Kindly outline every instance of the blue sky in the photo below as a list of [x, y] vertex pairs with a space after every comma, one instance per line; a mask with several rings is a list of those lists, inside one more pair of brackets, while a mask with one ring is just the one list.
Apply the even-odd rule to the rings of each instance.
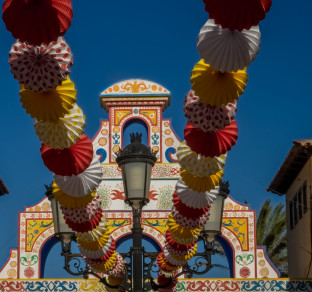
[[[77, 100], [87, 117], [86, 135], [93, 138], [100, 125], [100, 121], [108, 116], [100, 106], [99, 93], [113, 83], [130, 78], [141, 78], [151, 80], [161, 84], [172, 92], [171, 106], [164, 112], [164, 118], [171, 118], [173, 126], [179, 137], [183, 139], [183, 131], [186, 120], [183, 115], [182, 106], [185, 94], [190, 88], [190, 72], [199, 58], [196, 48], [196, 38], [200, 29], [208, 18], [201, 0], [115, 1], [105, 1], [95, 0], [90, 4], [75, 0], [73, 4], [74, 16], [72, 24], [65, 37], [74, 54], [74, 63], [70, 77], [74, 82], [78, 91]], [[257, 211], [266, 198], [271, 198], [275, 204], [285, 199], [265, 191], [290, 149], [293, 140], [311, 138], [311, 57], [308, 56], [311, 50], [311, 30], [310, 13], [312, 6], [309, 0], [301, 0], [300, 4], [285, 0], [275, 0], [265, 20], [260, 23], [262, 45], [258, 56], [248, 69], [249, 79], [246, 90], [239, 100], [236, 118], [238, 124], [239, 136], [237, 143], [229, 153], [224, 178], [230, 181], [231, 195], [240, 202], [246, 201]], [[42, 163], [40, 152], [40, 142], [35, 133], [31, 117], [26, 114], [19, 101], [19, 87], [17, 82], [9, 71], [8, 53], [14, 40], [1, 21], [0, 26], [0, 81], [1, 87], [0, 110], [0, 126], [2, 137], [0, 145], [0, 175], [10, 191], [9, 195], [0, 197], [0, 219], [2, 230], [0, 241], [0, 268], [9, 255], [9, 248], [17, 247], [17, 219], [19, 211], [38, 202], [44, 195], [44, 185], [51, 182], [52, 176]]]

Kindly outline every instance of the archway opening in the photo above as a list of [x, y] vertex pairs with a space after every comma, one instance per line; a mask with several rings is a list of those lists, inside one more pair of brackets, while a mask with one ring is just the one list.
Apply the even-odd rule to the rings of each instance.
[[[51, 279], [57, 279], [80, 278], [84, 278], [81, 276], [75, 276], [68, 273], [64, 268], [64, 262], [65, 264], [64, 257], [60, 255], [62, 251], [61, 242], [54, 236], [47, 240], [43, 247], [41, 251], [40, 277], [40, 278]], [[80, 254], [77, 244], [74, 240], [71, 245], [71, 249], [72, 253], [76, 253]], [[80, 267], [84, 268], [85, 264], [83, 260], [81, 260], [82, 266]]]
[[123, 148], [130, 144], [130, 135], [131, 133], [135, 133], [137, 132], [142, 134], [142, 144], [149, 146], [148, 143], [148, 128], [146, 124], [143, 120], [137, 118], [133, 118], [128, 121], [127, 121], [123, 127], [123, 131], [122, 140], [123, 141], [122, 146]]

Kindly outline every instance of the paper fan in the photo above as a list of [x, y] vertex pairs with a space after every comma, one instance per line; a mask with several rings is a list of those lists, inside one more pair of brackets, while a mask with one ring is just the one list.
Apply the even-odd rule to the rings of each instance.
[[168, 228], [170, 229], [171, 235], [175, 235], [179, 237], [188, 238], [192, 238], [200, 233], [200, 228], [186, 228], [178, 224], [174, 219], [172, 213], [171, 213], [168, 218]]
[[37, 93], [25, 88], [22, 84], [20, 93], [22, 106], [26, 109], [26, 113], [31, 115], [31, 117], [36, 119], [40, 121], [47, 121], [54, 122], [68, 114], [76, 100], [76, 92], [74, 84], [67, 76], [67, 79], [61, 83], [62, 85], [55, 87], [57, 88], [44, 93]]
[[182, 203], [192, 208], [202, 208], [206, 207], [211, 204], [212, 204], [219, 192], [219, 186], [213, 189], [208, 192], [198, 192], [194, 191], [187, 187], [183, 181], [179, 180], [176, 185], [176, 192], [178, 196]]
[[116, 260], [115, 265], [106, 273], [111, 276], [119, 277], [123, 278], [124, 274], [125, 262], [121, 255], [118, 252], [116, 255]]
[[101, 208], [101, 201], [98, 195], [85, 207], [80, 209], [72, 209], [61, 207], [63, 215], [68, 219], [73, 222], [78, 223], [83, 223], [89, 221], [98, 213], [100, 208]]
[[56, 86], [61, 84], [62, 82], [70, 72], [70, 67], [72, 64], [72, 60], [73, 56], [70, 49], [63, 38], [59, 36], [58, 40], [47, 45], [43, 44], [40, 46], [34, 46], [23, 43], [18, 40], [13, 44], [9, 54], [9, 64], [11, 67], [11, 71], [20, 84], [24, 84], [24, 88], [37, 92], [45, 92], [56, 88]]
[[203, 155], [207, 157], [217, 157], [224, 154], [232, 148], [235, 144], [238, 137], [238, 132], [237, 125], [235, 120], [233, 120], [230, 125], [225, 127], [224, 129], [217, 132], [204, 132], [199, 129], [188, 123], [187, 124], [184, 131], [184, 138], [187, 144], [191, 149], [193, 151], [199, 154]]
[[248, 29], [252, 26], [257, 25], [260, 21], [260, 20], [264, 19], [266, 14], [270, 9], [272, 2], [271, 0], [204, 0], [205, 6], [205, 10], [209, 13], [209, 17], [215, 20], [215, 23], [222, 25], [223, 28], [227, 28], [231, 30], [239, 30]]
[[172, 202], [173, 200], [174, 207], [182, 216], [195, 220], [201, 217], [201, 216], [205, 216], [205, 214], [209, 211], [210, 207], [211, 206], [207, 206], [202, 208], [196, 208], [190, 207], [183, 203], [178, 196], [176, 192], [174, 192]]
[[59, 203], [62, 206], [66, 208], [77, 209], [83, 208], [89, 204], [93, 199], [95, 197], [96, 191], [94, 191], [91, 193], [81, 197], [76, 197], [70, 196], [65, 193], [61, 190], [59, 188], [55, 182], [53, 182], [52, 186], [53, 190], [53, 194], [55, 198]]
[[157, 257], [157, 263], [160, 268], [161, 269], [169, 272], [174, 272], [180, 268], [180, 266], [174, 265], [169, 262], [168, 261], [165, 256], [163, 251], [159, 253]]
[[225, 105], [234, 101], [238, 99], [243, 92], [246, 87], [247, 80], [247, 76], [246, 69], [235, 72], [221, 72], [207, 64], [204, 63], [204, 60], [200, 60], [195, 66], [192, 72], [191, 77], [192, 88], [201, 101], [212, 106], [218, 106]]
[[177, 156], [180, 166], [194, 175], [199, 176], [208, 176], [214, 174], [220, 171], [225, 165], [226, 158], [226, 154], [223, 154], [218, 157], [212, 157], [214, 158], [202, 156], [191, 150], [187, 145], [184, 140], [179, 146], [177, 150]]
[[92, 160], [93, 156], [93, 146], [91, 140], [87, 136], [83, 134], [79, 140], [73, 145], [68, 148], [62, 149], [54, 149], [53, 147], [49, 147], [43, 144], [40, 150], [43, 161], [47, 168], [51, 171], [58, 175], [65, 176], [77, 175], [83, 172], [90, 164]]
[[96, 214], [88, 221], [87, 221], [80, 223], [75, 222], [67, 218], [65, 214], [64, 217], [66, 223], [70, 228], [76, 232], [87, 232], [97, 227], [102, 218], [102, 209], [100, 208]]
[[165, 234], [166, 242], [170, 247], [170, 248], [183, 253], [187, 253], [188, 251], [188, 250], [192, 249], [194, 245], [195, 245], [197, 241], [193, 242], [189, 244], [180, 244], [174, 240], [169, 229], [168, 228]]
[[[107, 277], [108, 283], [109, 285], [114, 286], [118, 286], [122, 283], [123, 279], [121, 276], [121, 278], [119, 277], [115, 277], [110, 275]], [[116, 260], [117, 262], [117, 257]], [[116, 262], [115, 263], [116, 265]]]
[[53, 122], [35, 121], [34, 125], [36, 133], [41, 141], [46, 145], [55, 148], [62, 149], [67, 148], [75, 144], [79, 137], [83, 134], [85, 126], [85, 117], [81, 109], [75, 103], [73, 107], [69, 113], [64, 116], [64, 118], [59, 118], [57, 121]]
[[179, 213], [179, 211], [174, 208], [173, 207], [172, 215], [177, 224], [178, 224], [183, 227], [189, 229], [200, 228], [204, 225], [207, 220], [209, 216], [209, 212], [206, 212], [205, 214], [198, 218], [194, 219], [188, 218]]
[[209, 191], [213, 189], [220, 184], [223, 174], [223, 169], [217, 173], [213, 175], [204, 177], [195, 176], [183, 169], [181, 169], [181, 176], [186, 185], [191, 189], [197, 192], [205, 192]]
[[106, 261], [99, 265], [91, 265], [92, 270], [99, 273], [106, 273], [114, 266], [116, 259], [116, 251], [115, 251], [110, 258]]
[[107, 225], [107, 221], [103, 215], [98, 226], [92, 230], [90, 231], [81, 233], [79, 232], [76, 233], [76, 236], [85, 241], [93, 241], [97, 239], [100, 239], [107, 231], [108, 226]]
[[164, 255], [169, 263], [173, 264], [171, 265], [181, 266], [185, 265], [187, 262], [187, 260], [178, 260], [176, 259], [172, 256], [171, 255], [166, 249], [165, 247], [164, 250]]
[[96, 250], [100, 249], [106, 245], [109, 239], [110, 235], [110, 228], [107, 228], [105, 232], [102, 233], [104, 234], [98, 237], [92, 237], [90, 241], [90, 236], [86, 235], [86, 233], [80, 233], [76, 235], [77, 239], [77, 242], [82, 248], [90, 250]]
[[101, 182], [102, 178], [102, 168], [99, 161], [97, 156], [95, 155], [89, 167], [83, 172], [77, 175], [70, 176], [66, 176], [54, 175], [55, 182], [56, 182], [60, 189], [69, 195], [76, 197], [80, 197], [90, 193], [94, 191], [98, 187]]
[[225, 106], [222, 105], [218, 107], [212, 106], [201, 102], [198, 96], [196, 96], [194, 91], [190, 90], [188, 94], [186, 95], [184, 105], [184, 109], [185, 115], [189, 122], [194, 126], [204, 131], [217, 131], [224, 128], [234, 119], [237, 109], [235, 100], [233, 103], [230, 103]]
[[95, 259], [100, 258], [105, 255], [111, 250], [111, 245], [115, 246], [115, 242], [113, 238], [111, 237], [110, 237], [106, 245], [104, 246], [100, 249], [96, 250], [92, 250], [86, 249], [81, 246], [78, 243], [78, 247], [81, 254], [85, 257], [89, 259]]
[[[158, 277], [157, 281], [160, 286], [164, 286], [164, 285], [168, 284], [169, 278], [171, 277], [167, 278], [169, 277], [164, 277], [163, 275], [159, 274]], [[164, 289], [167, 290], [167, 289], [171, 292], [175, 285], [176, 286], [178, 282], [178, 280], [176, 277], [169, 286]], [[161, 288], [157, 291], [162, 291], [163, 288]]]
[[52, 41], [56, 41], [58, 37], [64, 35], [71, 24], [73, 14], [71, 0], [5, 0], [2, 7], [3, 14], [2, 18], [6, 26], [7, 30], [11, 32], [14, 38], [19, 39], [23, 42], [27, 42], [33, 45], [39, 45], [42, 43], [49, 43]]
[[232, 31], [228, 29], [223, 29], [220, 25], [216, 25], [213, 19], [209, 19], [201, 29], [197, 39], [197, 47], [201, 59], [204, 59], [204, 62], [214, 68], [220, 71], [225, 71], [229, 72], [233, 71], [242, 70], [250, 65], [251, 62], [254, 61], [259, 50], [261, 34], [258, 26], [254, 26], [247, 30], [238, 31], [236, 30]]
[[106, 253], [100, 257], [98, 258], [88, 258], [86, 257], [84, 258], [87, 263], [91, 265], [98, 265], [108, 260], [112, 255], [115, 251], [116, 250], [115, 241], [112, 239], [109, 247], [107, 247], [108, 249]]

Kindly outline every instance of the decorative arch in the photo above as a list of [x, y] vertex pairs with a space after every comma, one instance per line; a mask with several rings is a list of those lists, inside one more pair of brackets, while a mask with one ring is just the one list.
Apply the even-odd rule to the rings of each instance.
[[146, 122], [145, 120], [140, 117], [133, 117], [128, 119], [127, 120], [124, 124], [123, 122], [121, 133], [122, 131], [122, 148], [123, 148], [129, 144], [130, 144], [130, 140], [129, 135], [133, 132], [140, 132], [142, 135], [142, 144], [149, 146], [149, 134], [150, 130], [149, 126]]

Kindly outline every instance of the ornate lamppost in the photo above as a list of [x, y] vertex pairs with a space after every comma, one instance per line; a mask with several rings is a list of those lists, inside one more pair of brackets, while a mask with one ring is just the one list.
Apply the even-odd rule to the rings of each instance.
[[65, 264], [64, 269], [72, 275], [82, 275], [87, 279], [89, 274], [97, 277], [102, 283], [111, 288], [118, 288], [124, 291], [133, 291], [137, 292], [146, 291], [153, 289], [164, 288], [170, 285], [174, 279], [184, 274], [189, 278], [193, 278], [193, 274], [202, 275], [206, 273], [214, 266], [211, 261], [211, 256], [216, 252], [214, 248], [214, 242], [221, 233], [222, 218], [224, 201], [229, 192], [228, 183], [220, 183], [219, 192], [215, 201], [211, 206], [209, 219], [204, 226], [199, 238], [204, 244], [204, 252], [201, 253], [197, 252], [195, 256], [195, 263], [184, 265], [179, 273], [172, 278], [169, 279], [168, 283], [162, 286], [156, 284], [153, 279], [152, 273], [157, 273], [158, 267], [156, 263], [158, 252], [145, 252], [142, 242], [142, 236], [141, 215], [143, 207], [149, 202], [148, 196], [150, 187], [151, 175], [152, 168], [157, 160], [156, 155], [150, 148], [141, 143], [141, 134], [130, 134], [131, 139], [131, 143], [124, 148], [116, 153], [116, 161], [121, 169], [125, 194], [125, 202], [131, 206], [133, 215], [133, 224], [132, 233], [133, 245], [128, 253], [119, 253], [126, 259], [126, 277], [120, 286], [113, 286], [109, 285], [105, 278], [93, 272], [88, 265], [84, 265], [80, 254], [71, 254], [71, 243], [75, 238], [75, 234], [66, 224], [58, 203], [53, 196], [51, 187], [47, 186], [47, 195], [51, 203], [53, 218], [55, 229], [55, 235], [62, 243], [62, 255], [65, 259]]

